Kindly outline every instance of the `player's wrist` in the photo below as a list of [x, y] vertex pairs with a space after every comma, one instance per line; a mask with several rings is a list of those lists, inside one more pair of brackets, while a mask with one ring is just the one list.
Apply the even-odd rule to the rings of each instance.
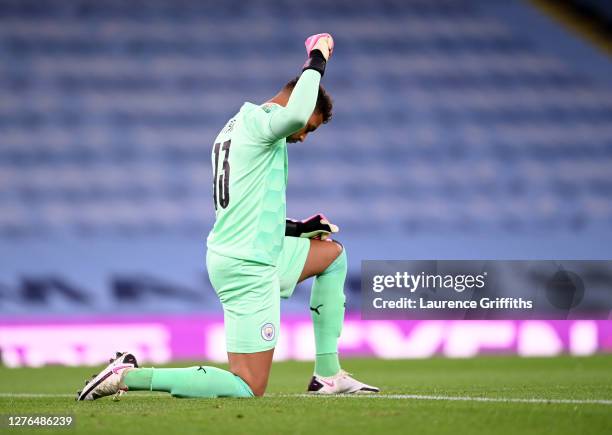
[[294, 237], [300, 237], [300, 236], [302, 232], [301, 228], [303, 225], [301, 222], [290, 219], [286, 219], [286, 223], [285, 236]]
[[304, 65], [302, 71], [305, 71], [309, 69], [312, 69], [319, 72], [323, 77], [325, 70], [327, 61], [325, 57], [322, 52], [318, 49], [314, 49], [310, 51], [309, 56]]

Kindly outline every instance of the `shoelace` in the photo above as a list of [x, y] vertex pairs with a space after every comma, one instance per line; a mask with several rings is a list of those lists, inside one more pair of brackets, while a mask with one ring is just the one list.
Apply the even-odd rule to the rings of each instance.
[[352, 374], [342, 369], [335, 375], [330, 377], [321, 377], [325, 379], [331, 379], [336, 380], [345, 378], [350, 377], [352, 377]]
[[338, 376], [343, 378], [348, 377], [352, 377], [352, 373], [350, 373], [346, 371], [341, 369]]

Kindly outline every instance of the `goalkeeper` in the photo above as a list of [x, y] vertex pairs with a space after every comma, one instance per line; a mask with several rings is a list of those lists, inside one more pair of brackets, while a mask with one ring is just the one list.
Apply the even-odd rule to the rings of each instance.
[[106, 370], [111, 373], [95, 387], [88, 384], [78, 398], [85, 400], [128, 390], [147, 390], [166, 391], [178, 397], [246, 397], [264, 395], [280, 326], [280, 297], [290, 297], [297, 282], [314, 276], [310, 302], [316, 350], [314, 374], [308, 386], [308, 392], [323, 394], [379, 392], [378, 388], [361, 383], [341, 369], [338, 357], [338, 341], [343, 324], [345, 299], [343, 288], [347, 270], [347, 258], [342, 245], [327, 238], [339, 229], [320, 214], [302, 221], [287, 220], [285, 195], [288, 173], [287, 143], [302, 142], [312, 132], [331, 119], [332, 101], [320, 83], [333, 48], [333, 38], [328, 34], [317, 34], [306, 39], [307, 60], [299, 77], [286, 84], [277, 95], [262, 105], [244, 103], [239, 112], [220, 130], [212, 149], [213, 191], [216, 220], [207, 240], [207, 268], [211, 282], [223, 305], [229, 371], [207, 366], [176, 369], [139, 369], [134, 356], [126, 353], [117, 355]]

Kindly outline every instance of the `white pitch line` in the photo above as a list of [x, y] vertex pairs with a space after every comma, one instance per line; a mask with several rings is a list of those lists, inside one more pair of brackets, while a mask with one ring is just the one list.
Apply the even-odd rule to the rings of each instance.
[[300, 394], [287, 394], [278, 396], [283, 397], [296, 397], [345, 398], [374, 399], [392, 399], [415, 400], [452, 401], [496, 402], [509, 403], [526, 403], [549, 404], [589, 404], [612, 405], [612, 400], [602, 399], [556, 399], [534, 398], [513, 398], [491, 397], [452, 396], [422, 395], [394, 394], [354, 394], [332, 395]]
[[50, 398], [71, 397], [75, 398], [76, 394], [56, 394], [52, 393], [48, 394], [42, 393], [0, 393], [0, 397], [7, 398]]
[[[72, 394], [64, 393], [66, 394], [56, 393], [0, 393], [0, 398], [63, 398], [67, 397], [74, 398], [76, 397], [76, 392]], [[163, 395], [164, 393], [161, 392], [157, 393], [144, 393], [138, 392], [138, 397], [151, 397]], [[131, 393], [134, 394], [134, 392]]]
[[[322, 399], [341, 398], [370, 399], [420, 400], [441, 401], [455, 401], [509, 403], [555, 404], [587, 404], [612, 405], [612, 400], [602, 399], [556, 399], [534, 398], [514, 398], [492, 397], [450, 396], [426, 395], [390, 394], [365, 394], [327, 395], [305, 394], [270, 394], [265, 397], [304, 398], [318, 398]], [[76, 394], [36, 393], [0, 393], [0, 397], [5, 398], [74, 398]], [[153, 397], [162, 395], [162, 393], [146, 393], [138, 392], [136, 396], [143, 397]]]

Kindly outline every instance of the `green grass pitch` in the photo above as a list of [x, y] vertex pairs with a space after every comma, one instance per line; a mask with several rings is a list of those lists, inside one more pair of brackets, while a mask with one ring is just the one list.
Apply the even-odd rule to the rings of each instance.
[[[186, 434], [282, 433], [293, 434], [395, 433], [428, 434], [524, 434], [539, 433], [562, 434], [612, 434], [612, 354], [577, 358], [568, 357], [548, 358], [486, 357], [470, 359], [388, 360], [362, 359], [345, 360], [344, 367], [358, 378], [381, 387], [387, 397], [305, 397], [298, 395], [304, 391], [312, 369], [312, 363], [290, 362], [274, 364], [267, 397], [256, 399], [177, 399], [162, 393], [127, 393], [118, 403], [106, 398], [91, 402], [75, 402], [73, 395], [96, 369], [86, 368], [49, 367], [37, 369], [0, 369], [0, 415], [58, 414], [75, 416], [76, 427], [69, 429], [50, 429], [0, 428], [1, 433], [59, 433], [115, 434], [144, 433], [149, 435]], [[478, 401], [471, 398], [492, 398], [500, 401]], [[191, 364], [181, 363], [173, 366], [186, 366]]]

